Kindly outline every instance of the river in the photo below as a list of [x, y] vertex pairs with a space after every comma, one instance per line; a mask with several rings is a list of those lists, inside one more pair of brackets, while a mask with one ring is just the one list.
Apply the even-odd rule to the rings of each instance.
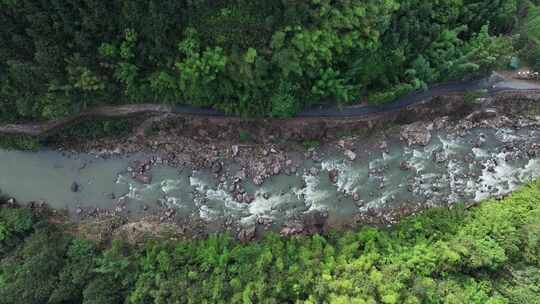
[[[48, 150], [29, 152], [0, 150], [0, 188], [4, 193], [17, 198], [20, 202], [44, 201], [54, 208], [67, 210], [75, 217], [82, 211], [98, 208], [116, 210], [134, 217], [165, 208], [173, 209], [178, 218], [191, 219], [196, 218], [208, 223], [222, 223], [230, 221], [243, 225], [266, 222], [279, 226], [312, 211], [326, 212], [331, 221], [337, 222], [374, 214], [381, 216], [388, 222], [395, 220], [396, 210], [417, 210], [429, 207], [476, 201], [509, 193], [520, 185], [540, 176], [540, 153], [531, 150], [531, 145], [540, 142], [540, 131], [533, 127], [517, 128], [475, 128], [463, 135], [450, 134], [445, 129], [432, 131], [432, 139], [427, 146], [407, 146], [396, 134], [384, 137], [384, 147], [379, 147], [381, 138], [375, 137], [354, 141], [357, 158], [353, 161], [347, 158], [339, 147], [332, 145], [315, 148], [321, 160], [303, 159], [294, 174], [280, 174], [269, 179], [261, 186], [257, 186], [247, 177], [241, 181], [243, 188], [254, 200], [250, 203], [238, 202], [232, 194], [233, 179], [219, 180], [210, 171], [156, 165], [151, 169], [152, 181], [148, 185], [134, 180], [129, 172], [132, 161], [147, 158], [148, 154], [102, 158], [86, 154], [69, 154]], [[75, 193], [71, 187], [75, 181], [79, 186]], [[231, 162], [227, 167], [235, 168]]]

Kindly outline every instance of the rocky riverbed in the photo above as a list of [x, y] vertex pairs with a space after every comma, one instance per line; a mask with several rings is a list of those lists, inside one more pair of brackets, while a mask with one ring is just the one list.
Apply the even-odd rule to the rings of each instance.
[[237, 131], [225, 128], [218, 135], [212, 128], [184, 131], [181, 123], [159, 122], [144, 134], [135, 130], [132, 136], [122, 139], [105, 139], [91, 143], [63, 142], [53, 150], [34, 152], [0, 151], [0, 189], [24, 202], [44, 202], [55, 208], [66, 209], [72, 217], [81, 220], [111, 218], [122, 218], [117, 227], [137, 229], [130, 221], [144, 219], [148, 223], [173, 225], [180, 233], [197, 234], [225, 230], [233, 231], [240, 239], [249, 240], [259, 233], [270, 229], [286, 235], [317, 232], [333, 227], [344, 227], [364, 222], [388, 225], [394, 223], [402, 216], [435, 206], [451, 206], [459, 202], [470, 204], [486, 198], [502, 196], [524, 183], [540, 175], [540, 113], [537, 102], [529, 100], [513, 107], [511, 103], [483, 98], [476, 107], [458, 116], [442, 116], [403, 125], [392, 124], [384, 128], [364, 132], [336, 134], [302, 142], [283, 141], [278, 138], [238, 138]]

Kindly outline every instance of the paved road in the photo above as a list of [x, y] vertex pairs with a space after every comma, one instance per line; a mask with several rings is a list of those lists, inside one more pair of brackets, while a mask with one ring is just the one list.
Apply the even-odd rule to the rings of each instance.
[[[428, 101], [432, 98], [453, 93], [486, 89], [489, 87], [487, 80], [478, 80], [473, 82], [461, 83], [452, 83], [441, 85], [432, 86], [427, 91], [414, 92], [409, 94], [390, 103], [378, 106], [348, 106], [344, 107], [328, 106], [323, 105], [304, 110], [297, 115], [297, 117], [348, 117], [361, 116], [400, 109], [415, 103]], [[193, 107], [193, 106], [178, 105], [174, 107], [174, 113], [181, 114], [212, 116], [231, 116], [217, 110]]]
[[[297, 117], [331, 117], [335, 118], [358, 117], [401, 109], [407, 106], [421, 102], [426, 103], [430, 101], [435, 97], [455, 93], [461, 93], [469, 91], [486, 90], [489, 95], [504, 91], [540, 91], [540, 84], [526, 81], [506, 79], [495, 72], [491, 77], [479, 80], [447, 83], [431, 86], [428, 90], [409, 94], [391, 103], [379, 106], [350, 106], [341, 108], [335, 107], [316, 107], [302, 111]], [[214, 117], [224, 117], [231, 116], [213, 109], [207, 109], [188, 106], [170, 106], [158, 104], [129, 104], [117, 106], [108, 106], [92, 109], [85, 112], [58, 120], [39, 123], [23, 124], [14, 124], [0, 125], [0, 134], [14, 134], [36, 136], [44, 135], [81, 120], [93, 117], [126, 117], [150, 113], [157, 115], [170, 113]]]
[[490, 87], [488, 80], [483, 79], [467, 82], [460, 82], [441, 84], [433, 86], [424, 91], [413, 92], [390, 103], [378, 106], [352, 106], [340, 108], [335, 107], [314, 109], [309, 109], [300, 113], [299, 116], [304, 117], [350, 117], [361, 116], [400, 109], [416, 103], [429, 101], [433, 98], [438, 96], [447, 95], [453, 93], [486, 89]]
[[309, 109], [304, 111], [299, 114], [300, 117], [354, 117], [397, 110], [421, 102], [427, 102], [436, 97], [456, 93], [461, 93], [469, 91], [473, 91], [486, 90], [488, 94], [492, 95], [496, 93], [507, 91], [521, 90], [525, 91], [532, 90], [540, 90], [540, 84], [526, 81], [504, 79], [501, 75], [494, 73], [491, 77], [484, 79], [462, 82], [454, 82], [435, 85], [430, 87], [425, 91], [413, 92], [390, 103], [378, 106], [354, 106], [344, 107], [340, 109], [336, 107], [313, 109]]
[[[500, 92], [512, 90], [540, 90], [540, 84], [532, 82], [517, 80], [509, 80], [498, 74], [494, 73], [491, 77], [472, 81], [452, 82], [430, 86], [426, 91], [413, 92], [390, 103], [378, 106], [348, 106], [340, 108], [336, 106], [320, 106], [305, 110], [299, 113], [296, 117], [355, 117], [397, 110], [416, 103], [427, 102], [436, 97], [456, 93], [461, 93], [471, 91], [486, 90], [488, 94], [494, 94]], [[223, 117], [228, 115], [213, 109], [206, 109], [189, 106], [180, 105], [174, 107], [173, 112], [179, 114], [199, 115], [210, 116], [218, 116]]]

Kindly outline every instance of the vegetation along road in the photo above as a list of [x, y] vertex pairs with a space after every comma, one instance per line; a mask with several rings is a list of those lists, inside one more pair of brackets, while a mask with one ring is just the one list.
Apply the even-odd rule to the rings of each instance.
[[[540, 84], [521, 80], [505, 79], [495, 73], [489, 78], [483, 79], [435, 85], [424, 91], [411, 93], [392, 102], [378, 106], [351, 106], [340, 108], [334, 108], [310, 109], [300, 112], [296, 117], [329, 117], [333, 118], [348, 117], [359, 117], [391, 111], [398, 110], [417, 103], [427, 103], [436, 97], [454, 94], [464, 94], [468, 92], [483, 91], [487, 94], [495, 94], [500, 92], [511, 91], [515, 92], [540, 90]], [[159, 104], [129, 104], [117, 106], [107, 106], [85, 111], [76, 115], [49, 122], [24, 124], [10, 124], [0, 125], [0, 133], [18, 135], [39, 136], [49, 134], [61, 129], [70, 124], [87, 119], [103, 117], [107, 118], [122, 117], [128, 117], [145, 114], [152, 114], [156, 115], [169, 113], [200, 116], [229, 117], [225, 113], [211, 109], [206, 109], [189, 106], [170, 106]]]

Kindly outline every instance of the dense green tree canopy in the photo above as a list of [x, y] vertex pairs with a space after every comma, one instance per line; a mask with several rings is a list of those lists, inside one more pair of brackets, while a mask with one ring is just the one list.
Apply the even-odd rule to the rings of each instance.
[[[161, 102], [213, 107], [227, 112], [249, 116], [291, 116], [304, 107], [317, 103], [352, 103], [366, 98], [373, 103], [385, 102], [412, 90], [425, 88], [426, 84], [478, 74], [504, 63], [511, 48], [507, 39], [497, 37], [512, 31], [517, 23], [518, 9], [523, 6], [522, 0], [440, 0], [432, 1], [410, 0], [183, 0], [117, 1], [71, 0], [38, 1], [30, 0], [0, 1], [0, 121], [32, 119], [55, 119], [94, 105], [137, 102]], [[474, 48], [489, 48], [491, 60], [471, 57], [470, 52], [483, 52]], [[488, 25], [489, 31], [481, 32]]]
[[287, 238], [271, 234], [259, 241], [243, 244], [223, 235], [214, 235], [204, 240], [182, 241], [152, 240], [136, 246], [115, 241], [108, 247], [67, 235], [60, 226], [48, 224], [25, 209], [0, 209], [0, 303], [104, 303], [333, 303], [516, 303], [538, 303], [540, 296], [540, 181], [536, 181], [502, 200], [485, 202], [480, 206], [468, 210], [458, 206], [451, 209], [435, 209], [406, 219], [390, 229], [363, 227], [355, 231]]

